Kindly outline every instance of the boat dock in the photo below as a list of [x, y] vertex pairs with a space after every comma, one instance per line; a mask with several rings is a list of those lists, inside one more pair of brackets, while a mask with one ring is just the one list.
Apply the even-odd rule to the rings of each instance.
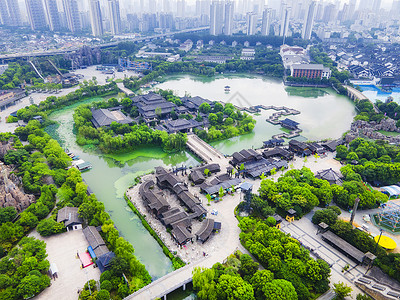
[[93, 167], [92, 166], [90, 162], [87, 162], [79, 158], [80, 157], [71, 152], [67, 150], [66, 151], [65, 151], [67, 154], [73, 161], [72, 162], [72, 167], [78, 168], [77, 169], [82, 172], [89, 170]]

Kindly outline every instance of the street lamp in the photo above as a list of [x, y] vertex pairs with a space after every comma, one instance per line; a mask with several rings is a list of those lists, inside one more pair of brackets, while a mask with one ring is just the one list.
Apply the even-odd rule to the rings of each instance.
[[380, 229], [380, 234], [377, 242], [376, 245], [374, 252], [376, 255], [377, 248], [381, 238], [383, 231], [383, 229]]

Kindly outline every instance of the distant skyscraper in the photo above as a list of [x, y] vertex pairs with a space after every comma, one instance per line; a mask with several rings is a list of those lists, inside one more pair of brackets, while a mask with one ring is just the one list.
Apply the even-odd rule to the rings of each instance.
[[381, 0], [374, 0], [372, 8], [372, 11], [376, 13], [380, 10], [381, 6]]
[[262, 19], [261, 35], [266, 36], [268, 36], [270, 32], [271, 20], [271, 9], [269, 8], [265, 8], [263, 12]]
[[285, 9], [284, 9], [281, 21], [280, 33], [279, 35], [283, 37], [286, 37], [288, 32], [289, 27], [290, 19], [291, 8], [285, 6]]
[[303, 25], [302, 38], [308, 40], [311, 38], [312, 30], [314, 22], [315, 15], [316, 9], [316, 2], [314, 1], [312, 1], [309, 6], [308, 9], [306, 17]]
[[51, 31], [58, 31], [61, 29], [61, 25], [59, 13], [57, 6], [57, 0], [45, 0], [45, 4], [48, 22], [49, 22], [49, 26]]
[[95, 36], [102, 36], [104, 33], [103, 26], [102, 17], [99, 0], [90, 0], [90, 17], [92, 30], [92, 34]]
[[25, 0], [27, 9], [28, 17], [31, 27], [32, 30], [39, 30], [47, 28], [46, 23], [46, 19], [44, 10], [43, 5], [41, 0]]
[[335, 12], [336, 6], [334, 4], [330, 4], [326, 6], [324, 10], [323, 21], [326, 23], [333, 21], [335, 19], [335, 15], [336, 11]]
[[117, 35], [115, 34], [120, 34], [122, 30], [121, 29], [121, 20], [120, 13], [119, 0], [110, 0], [108, 1], [110, 17], [111, 29], [112, 34]]
[[356, 11], [356, 8], [357, 0], [350, 0], [349, 3], [347, 18], [349, 20], [353, 19], [355, 11]]
[[246, 19], [247, 29], [246, 34], [249, 35], [254, 35], [256, 32], [257, 18], [257, 14], [255, 13], [250, 12], [245, 16], [247, 17]]
[[210, 6], [210, 34], [213, 35], [218, 35], [222, 34], [223, 22], [223, 3], [218, 1], [213, 1]]
[[82, 28], [80, 20], [80, 15], [79, 13], [77, 0], [63, 0], [63, 4], [64, 10], [66, 17], [68, 29], [73, 33], [81, 31]]
[[22, 24], [19, 6], [18, 4], [18, 0], [0, 0], [0, 14], [1, 22], [3, 25], [10, 26], [21, 26]]
[[6, 0], [0, 0], [0, 14], [1, 24], [7, 26], [9, 26], [10, 22], [10, 17], [8, 11], [7, 5], [5, 1]]
[[[396, 15], [400, 14], [400, 0], [394, 0], [392, 6], [391, 13], [392, 15]], [[395, 17], [398, 19], [398, 16]]]
[[186, 5], [186, 4], [185, 0], [178, 0], [177, 3], [177, 16], [181, 17], [185, 17]]
[[169, 0], [162, 0], [162, 6], [163, 12], [170, 12], [170, 4]]
[[233, 19], [234, 7], [234, 3], [231, 1], [229, 1], [225, 3], [225, 11], [224, 30], [224, 34], [227, 35], [232, 35], [233, 27]]

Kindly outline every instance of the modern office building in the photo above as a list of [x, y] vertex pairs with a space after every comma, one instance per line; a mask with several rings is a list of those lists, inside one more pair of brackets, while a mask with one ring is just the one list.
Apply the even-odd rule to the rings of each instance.
[[307, 12], [305, 20], [303, 25], [302, 38], [308, 40], [311, 38], [312, 31], [313, 27], [316, 9], [316, 2], [314, 1], [312, 1], [309, 6]]
[[248, 12], [250, 13], [247, 13], [246, 18], [247, 31], [246, 32], [247, 35], [254, 35], [256, 32], [257, 18], [257, 14], [252, 12]]
[[224, 34], [229, 36], [232, 35], [233, 29], [233, 22], [234, 6], [234, 2], [232, 1], [227, 1], [225, 4], [225, 10], [224, 29]]
[[271, 18], [271, 8], [265, 8], [262, 15], [262, 20], [261, 35], [266, 36], [267, 36], [270, 34]]
[[90, 0], [90, 18], [92, 31], [92, 35], [95, 36], [102, 36], [104, 33], [102, 18], [102, 17], [99, 0]]
[[25, 0], [28, 16], [29, 22], [32, 30], [42, 30], [47, 28], [45, 27], [47, 27], [45, 14], [42, 2], [42, 0]]
[[77, 0], [63, 0], [64, 13], [65, 13], [68, 29], [73, 33], [81, 31], [82, 27], [80, 19], [80, 14], [79, 12]]
[[122, 28], [121, 22], [120, 11], [119, 0], [108, 0], [108, 2], [110, 17], [111, 33], [114, 35], [119, 34], [122, 32]]
[[57, 31], [61, 30], [61, 26], [60, 17], [57, 5], [57, 0], [45, 0], [45, 5], [48, 23], [49, 23], [49, 27], [51, 31]]
[[224, 8], [223, 3], [219, 1], [213, 1], [210, 6], [210, 34], [213, 35], [219, 35], [223, 33], [224, 16], [223, 12]]

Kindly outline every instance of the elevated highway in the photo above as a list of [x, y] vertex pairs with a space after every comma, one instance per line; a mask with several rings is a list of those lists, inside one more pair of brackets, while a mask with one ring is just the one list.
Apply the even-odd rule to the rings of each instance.
[[[207, 30], [211, 27], [207, 26], [203, 26], [205, 27], [201, 27], [166, 33], [136, 38], [129, 40], [124, 40], [102, 44], [96, 45], [91, 45], [92, 49], [97, 48], [104, 48], [117, 45], [120, 43], [128, 41], [135, 42], [140, 42], [148, 40], [152, 40], [167, 37], [172, 36], [176, 34], [196, 32], [201, 31]], [[0, 55], [0, 60], [11, 60], [19, 58], [40, 57], [49, 56], [60, 55], [77, 52], [82, 47], [77, 47], [73, 48], [65, 49], [62, 50], [58, 49], [45, 51], [33, 52], [25, 52], [21, 53], [9, 54]]]

